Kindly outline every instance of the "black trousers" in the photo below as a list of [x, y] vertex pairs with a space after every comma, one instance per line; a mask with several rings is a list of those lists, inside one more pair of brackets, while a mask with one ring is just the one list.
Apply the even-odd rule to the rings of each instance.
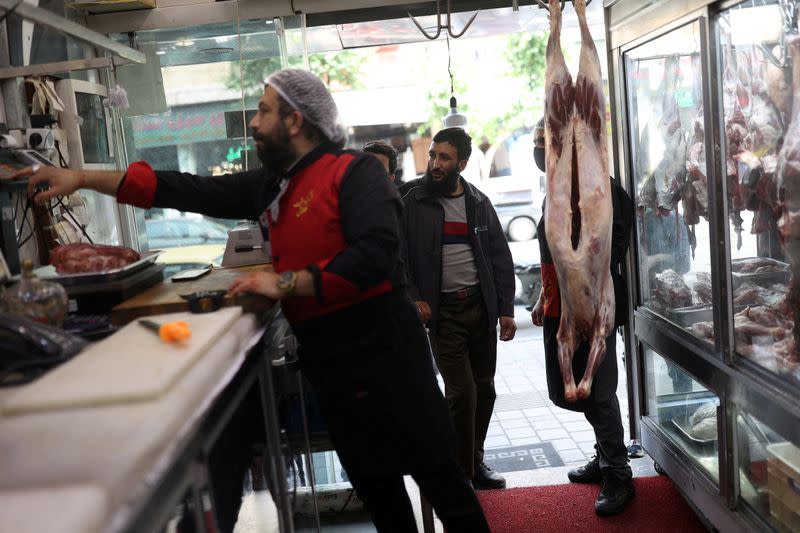
[[621, 481], [626, 481], [632, 478], [632, 473], [628, 463], [627, 449], [624, 443], [624, 435], [619, 404], [616, 395], [612, 395], [608, 400], [600, 402], [588, 402], [584, 411], [584, 416], [591, 425], [594, 431], [596, 439], [595, 448], [601, 471], [606, 479], [612, 478]]
[[455, 429], [457, 461], [470, 480], [474, 477], [476, 465], [483, 462], [484, 444], [496, 397], [494, 378], [496, 369], [497, 341], [496, 332], [488, 327], [487, 311], [479, 290], [464, 299], [442, 296], [439, 304], [438, 327], [433, 339], [433, 347], [436, 363], [444, 381], [446, 398]]
[[[628, 464], [627, 449], [624, 443], [624, 433], [619, 404], [616, 394], [618, 375], [616, 356], [616, 331], [606, 338], [607, 352], [596, 373], [589, 398], [572, 403], [565, 402], [563, 394], [564, 388], [558, 358], [558, 348], [556, 336], [559, 325], [559, 317], [545, 317], [544, 326], [545, 353], [549, 395], [554, 404], [565, 409], [582, 412], [594, 431], [596, 439], [595, 446], [600, 467], [605, 476], [623, 481], [631, 478], [632, 474]], [[588, 359], [589, 345], [585, 341], [579, 345], [573, 356], [573, 374], [577, 383], [582, 378]]]
[[[467, 481], [457, 465], [453, 462], [437, 471], [412, 474], [422, 493], [432, 505], [447, 531], [454, 533], [464, 532], [486, 533], [490, 531], [474, 491]], [[409, 496], [406, 491], [402, 475], [358, 476], [349, 480], [369, 511], [374, 524], [380, 533], [406, 532], [418, 532]]]

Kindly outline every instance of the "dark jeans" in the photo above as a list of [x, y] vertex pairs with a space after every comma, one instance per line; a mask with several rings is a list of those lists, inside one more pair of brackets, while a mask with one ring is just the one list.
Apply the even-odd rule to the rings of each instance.
[[463, 468], [469, 480], [475, 476], [475, 465], [483, 462], [484, 444], [496, 397], [494, 378], [496, 367], [497, 338], [495, 329], [489, 328], [485, 305], [479, 290], [464, 299], [460, 299], [442, 294], [439, 307], [438, 330], [434, 336], [434, 351], [436, 363], [445, 383], [445, 394], [455, 429], [457, 462]]
[[[453, 462], [438, 471], [412, 475], [424, 496], [428, 499], [447, 531], [462, 532], [488, 533], [490, 530], [474, 492], [456, 464]], [[350, 480], [358, 495], [364, 502], [371, 515], [374, 524], [380, 533], [403, 532], [417, 532], [417, 528], [410, 500], [406, 491], [402, 475], [388, 476], [359, 476]]]
[[[605, 478], [611, 478], [621, 481], [626, 481], [632, 478], [632, 473], [628, 463], [627, 449], [624, 443], [624, 435], [619, 404], [616, 393], [604, 401], [587, 402], [584, 411], [585, 417], [594, 430], [596, 439], [595, 447], [600, 468]], [[608, 354], [612, 356], [616, 354]]]

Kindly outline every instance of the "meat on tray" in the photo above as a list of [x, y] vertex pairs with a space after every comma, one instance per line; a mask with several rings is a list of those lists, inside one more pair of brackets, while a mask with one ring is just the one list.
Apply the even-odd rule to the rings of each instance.
[[652, 295], [659, 305], [666, 309], [671, 309], [692, 306], [692, 293], [680, 274], [671, 269], [667, 269], [662, 272], [655, 275]]
[[733, 262], [731, 267], [734, 272], [743, 273], [752, 273], [773, 272], [786, 270], [787, 266], [778, 263], [774, 260], [766, 258], [753, 258], [749, 259]]
[[712, 286], [710, 273], [706, 272], [696, 272], [696, 280], [693, 289], [698, 304], [708, 304], [712, 303]]
[[778, 307], [782, 305], [786, 297], [785, 291], [776, 291], [765, 288], [750, 282], [745, 282], [734, 290], [734, 305], [766, 305]]
[[56, 247], [50, 253], [50, 262], [59, 274], [69, 274], [95, 272], [103, 272], [123, 267], [139, 260], [141, 256], [135, 251], [126, 247], [88, 244], [84, 243], [75, 243]]

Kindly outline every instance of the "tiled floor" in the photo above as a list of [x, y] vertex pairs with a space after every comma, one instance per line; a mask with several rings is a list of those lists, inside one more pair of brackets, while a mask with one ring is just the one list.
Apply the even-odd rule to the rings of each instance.
[[[504, 473], [509, 487], [561, 484], [567, 482], [566, 474], [569, 469], [587, 462], [594, 453], [594, 433], [582, 414], [558, 408], [548, 398], [541, 327], [532, 327], [528, 312], [522, 307], [516, 307], [516, 316], [518, 328], [516, 338], [511, 342], [499, 344], [496, 377], [497, 400], [485, 443], [486, 450], [547, 442], [551, 443], [565, 466]], [[617, 393], [620, 404], [626, 444], [629, 440], [628, 405], [622, 340], [618, 337], [617, 350], [619, 381]], [[364, 521], [364, 515], [355, 515], [349, 524], [331, 524], [322, 529], [326, 531], [359, 532], [375, 531], [373, 527]], [[635, 476], [656, 475], [652, 460], [647, 457], [630, 461]], [[419, 508], [416, 487], [409, 478], [407, 485], [419, 517]], [[241, 533], [255, 533], [261, 530], [236, 528]], [[314, 530], [299, 526], [298, 531]], [[441, 531], [441, 525], [437, 522], [437, 530]]]

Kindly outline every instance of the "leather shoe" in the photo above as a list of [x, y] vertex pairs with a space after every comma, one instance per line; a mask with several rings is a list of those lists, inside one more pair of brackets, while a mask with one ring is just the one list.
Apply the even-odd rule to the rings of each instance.
[[496, 472], [490, 467], [484, 463], [481, 463], [475, 466], [475, 475], [472, 480], [473, 484], [476, 489], [501, 489], [506, 487], [506, 482], [505, 478]]
[[605, 479], [600, 492], [595, 503], [595, 510], [597, 515], [602, 516], [612, 516], [623, 512], [635, 495], [634, 485], [632, 479], [621, 481], [614, 479]]
[[587, 484], [596, 483], [600, 483], [603, 479], [602, 472], [599, 466], [599, 462], [597, 456], [594, 456], [586, 465], [570, 470], [567, 475], [570, 482], [577, 483], [583, 483]]

